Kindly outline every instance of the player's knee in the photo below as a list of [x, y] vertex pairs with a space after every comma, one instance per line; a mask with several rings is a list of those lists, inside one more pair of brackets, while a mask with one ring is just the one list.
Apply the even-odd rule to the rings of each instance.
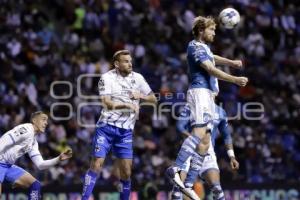
[[221, 199], [224, 199], [224, 194], [221, 186], [218, 182], [218, 184], [213, 184], [210, 189], [213, 195], [214, 199], [219, 199], [217, 200]]
[[100, 172], [103, 165], [103, 161], [102, 160], [98, 158], [94, 158], [93, 160], [92, 158], [90, 169], [91, 167], [91, 170], [98, 173]]
[[130, 179], [131, 175], [131, 169], [125, 169], [127, 170], [123, 171], [123, 175], [122, 179], [126, 179], [124, 180]]
[[127, 165], [128, 166], [123, 166], [121, 172], [120, 170], [121, 179], [128, 180], [126, 179], [130, 179], [131, 175], [131, 166]]
[[193, 131], [194, 135], [195, 135], [201, 139], [202, 141], [202, 139], [205, 135], [206, 131], [206, 128], [204, 127], [200, 127], [202, 128], [194, 128]]
[[209, 146], [210, 142], [211, 139], [209, 134], [206, 134], [203, 138], [201, 142], [203, 145], [208, 146]]

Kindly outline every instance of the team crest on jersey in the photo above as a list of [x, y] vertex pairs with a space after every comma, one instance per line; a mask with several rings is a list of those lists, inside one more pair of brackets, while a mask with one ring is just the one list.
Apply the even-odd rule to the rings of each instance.
[[95, 152], [99, 152], [101, 148], [99, 148], [101, 147], [97, 145], [95, 148]]
[[204, 123], [206, 123], [210, 121], [211, 119], [211, 115], [208, 113], [203, 113], [203, 119]]
[[105, 86], [104, 85], [104, 81], [101, 77], [98, 83], [98, 86], [101, 87]]

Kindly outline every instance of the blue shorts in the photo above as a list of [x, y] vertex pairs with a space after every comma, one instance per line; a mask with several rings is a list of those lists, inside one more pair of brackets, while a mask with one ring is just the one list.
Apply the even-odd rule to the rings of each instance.
[[23, 169], [15, 165], [6, 164], [2, 163], [0, 163], [0, 183], [2, 183], [5, 181], [3, 180], [13, 183], [21, 177], [26, 171]]
[[116, 127], [108, 124], [102, 123], [100, 123], [102, 122], [98, 123], [96, 129], [93, 139], [93, 144], [92, 155], [95, 157], [101, 158], [105, 158], [108, 153], [111, 149], [112, 148], [113, 153], [117, 158], [126, 159], [132, 159], [133, 157], [133, 149], [132, 147], [133, 133], [131, 129], [125, 129]]

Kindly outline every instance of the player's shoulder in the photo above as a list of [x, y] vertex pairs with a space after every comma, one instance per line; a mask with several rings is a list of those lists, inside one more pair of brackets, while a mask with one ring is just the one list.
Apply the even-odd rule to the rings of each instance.
[[116, 70], [114, 69], [110, 70], [109, 71], [102, 74], [101, 73], [101, 78], [112, 78], [116, 76], [117, 74]]
[[21, 127], [19, 128], [24, 128], [29, 131], [33, 132], [34, 130], [33, 124], [31, 123], [26, 123], [18, 125]]
[[188, 47], [194, 47], [195, 49], [195, 47], [199, 48], [200, 47], [207, 48], [208, 47], [205, 43], [194, 40], [193, 40], [189, 42]]
[[21, 134], [34, 134], [34, 129], [33, 124], [29, 123], [26, 123], [18, 125], [12, 129], [15, 131], [17, 131]]
[[201, 53], [207, 53], [209, 50], [207, 45], [201, 42], [195, 40], [191, 40], [193, 41], [190, 41], [187, 49], [188, 53], [196, 53], [194, 52]]
[[145, 79], [143, 75], [137, 72], [132, 72], [133, 79], [139, 82], [145, 82]]
[[137, 72], [132, 71], [134, 72], [132, 72], [133, 77], [138, 78], [143, 78], [145, 77], [141, 74]]

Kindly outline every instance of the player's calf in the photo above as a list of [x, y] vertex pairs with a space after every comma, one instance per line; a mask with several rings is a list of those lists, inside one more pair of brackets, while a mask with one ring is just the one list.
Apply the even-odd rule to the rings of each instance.
[[91, 164], [90, 168], [86, 173], [84, 179], [84, 183], [82, 195], [82, 200], [88, 200], [89, 197], [92, 193], [94, 187], [97, 180], [98, 175], [102, 167], [104, 160], [104, 158], [93, 158], [91, 162]]
[[205, 156], [201, 156], [201, 155], [195, 153], [192, 158], [191, 163], [191, 165], [186, 177], [184, 184], [185, 188], [182, 190], [186, 195], [195, 200], [196, 199], [200, 199], [196, 194], [194, 190], [192, 189], [193, 185], [197, 178], [200, 170], [202, 166]]
[[120, 189], [120, 200], [129, 200], [130, 196], [131, 188], [131, 182], [130, 177], [131, 179], [132, 163], [132, 159], [118, 159], [120, 170], [120, 182], [122, 187]]

